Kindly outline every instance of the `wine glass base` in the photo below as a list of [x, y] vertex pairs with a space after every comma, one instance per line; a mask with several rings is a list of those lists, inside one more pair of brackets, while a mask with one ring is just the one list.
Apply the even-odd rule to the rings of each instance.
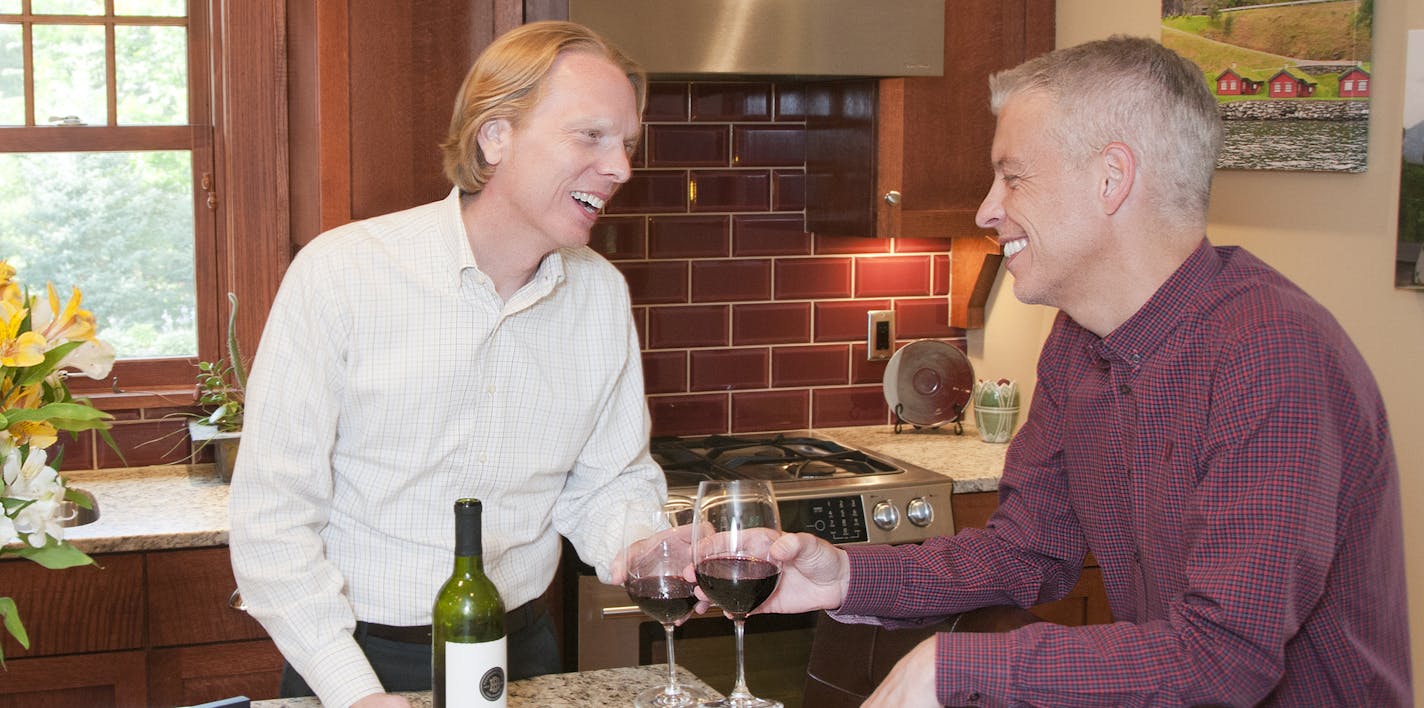
[[749, 696], [740, 698], [732, 697], [704, 701], [698, 704], [699, 708], [783, 708], [783, 703], [774, 700]]
[[679, 686], [678, 694], [669, 694], [665, 685], [660, 685], [647, 688], [637, 694], [634, 700], [634, 708], [694, 708], [707, 698], [705, 692], [686, 686]]

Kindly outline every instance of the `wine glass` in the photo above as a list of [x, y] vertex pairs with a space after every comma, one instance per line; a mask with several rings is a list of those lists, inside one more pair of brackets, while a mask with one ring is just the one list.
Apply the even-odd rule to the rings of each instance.
[[781, 702], [756, 697], [748, 691], [745, 681], [743, 644], [745, 616], [766, 600], [776, 588], [782, 569], [769, 556], [770, 545], [780, 536], [779, 511], [770, 483], [758, 480], [700, 481], [692, 531], [693, 559], [698, 586], [705, 596], [733, 618], [736, 643], [736, 679], [732, 692], [724, 699], [705, 701], [701, 705], [716, 708], [782, 708]]
[[626, 578], [624, 587], [630, 598], [647, 615], [662, 624], [666, 635], [668, 678], [665, 686], [652, 686], [638, 693], [634, 702], [635, 708], [691, 708], [706, 696], [698, 689], [678, 685], [673, 643], [675, 624], [689, 616], [696, 602], [692, 583], [684, 579], [683, 572], [692, 562], [690, 533], [693, 514], [691, 498], [674, 495], [661, 507], [659, 519], [635, 511], [624, 518], [623, 545], [626, 561]]

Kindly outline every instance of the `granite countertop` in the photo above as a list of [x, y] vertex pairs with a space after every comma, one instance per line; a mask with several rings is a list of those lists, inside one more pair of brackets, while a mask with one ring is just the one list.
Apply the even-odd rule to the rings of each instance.
[[[220, 480], [210, 463], [64, 472], [68, 484], [95, 494], [101, 517], [94, 523], [66, 529], [65, 538], [87, 553], [126, 552], [225, 545], [228, 541], [228, 485]], [[945, 475], [952, 480], [955, 494], [996, 490], [1008, 445], [981, 442], [970, 421], [959, 436], [951, 428], [921, 429], [905, 426], [898, 435], [890, 425], [815, 429], [812, 433]]]
[[[507, 687], [507, 705], [512, 708], [521, 706], [547, 708], [590, 708], [620, 705], [631, 705], [633, 696], [645, 687], [660, 684], [666, 680], [667, 664], [655, 664], [635, 667], [604, 669], [572, 673], [548, 675], [512, 682]], [[322, 704], [317, 698], [305, 698], [252, 701], [253, 708], [320, 708]], [[684, 668], [678, 667], [679, 681], [715, 696], [721, 696]], [[413, 708], [430, 708], [432, 702], [429, 692], [399, 694], [409, 699]]]
[[918, 429], [905, 424], [897, 434], [891, 425], [814, 429], [814, 433], [827, 437], [846, 446], [873, 452], [944, 475], [952, 480], [954, 493], [990, 492], [996, 490], [1004, 468], [1007, 444], [986, 443], [980, 440], [972, 421], [966, 421], [962, 434], [956, 434], [952, 426]]
[[65, 529], [65, 539], [86, 553], [140, 551], [225, 545], [228, 541], [228, 485], [220, 480], [211, 464], [196, 464], [63, 472], [68, 486], [89, 491], [95, 496], [100, 515], [96, 522]]

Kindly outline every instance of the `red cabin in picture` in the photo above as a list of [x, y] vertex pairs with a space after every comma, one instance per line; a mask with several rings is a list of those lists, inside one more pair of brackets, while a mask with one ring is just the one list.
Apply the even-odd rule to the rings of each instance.
[[1271, 77], [1268, 81], [1268, 96], [1272, 98], [1302, 98], [1312, 96], [1315, 91], [1317, 84], [1302, 76], [1295, 74], [1288, 69], [1283, 68]]
[[1370, 97], [1370, 74], [1359, 67], [1354, 67], [1344, 72], [1339, 75], [1339, 97]]
[[1254, 95], [1259, 92], [1262, 82], [1240, 73], [1233, 68], [1227, 68], [1216, 77], [1216, 95]]

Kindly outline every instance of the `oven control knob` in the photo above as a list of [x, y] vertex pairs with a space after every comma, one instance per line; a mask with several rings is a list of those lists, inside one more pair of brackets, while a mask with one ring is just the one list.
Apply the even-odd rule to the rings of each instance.
[[886, 531], [892, 530], [898, 525], [900, 518], [900, 514], [898, 508], [888, 501], [879, 501], [873, 508], [872, 518], [875, 525], [879, 528]]
[[927, 500], [922, 497], [913, 498], [907, 505], [906, 510], [906, 515], [909, 521], [914, 525], [918, 527], [926, 527], [932, 523], [934, 516], [934, 511], [932, 506]]

